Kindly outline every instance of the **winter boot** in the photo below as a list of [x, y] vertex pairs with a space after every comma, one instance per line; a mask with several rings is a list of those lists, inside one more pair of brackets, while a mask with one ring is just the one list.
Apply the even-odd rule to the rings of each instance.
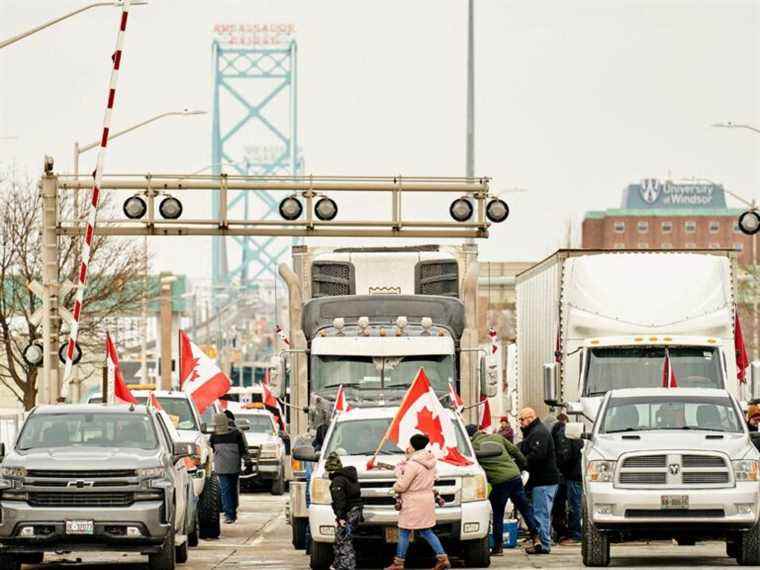
[[437, 555], [437, 560], [436, 564], [432, 570], [443, 570], [450, 569], [451, 565], [448, 556], [445, 554], [441, 555]]
[[404, 567], [405, 559], [397, 557], [394, 557], [393, 563], [384, 569], [385, 570], [404, 570]]

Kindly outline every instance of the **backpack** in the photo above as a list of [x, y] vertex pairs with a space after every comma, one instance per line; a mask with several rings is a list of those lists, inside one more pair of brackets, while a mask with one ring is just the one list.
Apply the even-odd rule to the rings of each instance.
[[552, 436], [554, 444], [557, 466], [561, 469], [569, 464], [572, 460], [573, 452], [572, 443], [565, 435], [565, 426], [558, 423], [552, 431]]

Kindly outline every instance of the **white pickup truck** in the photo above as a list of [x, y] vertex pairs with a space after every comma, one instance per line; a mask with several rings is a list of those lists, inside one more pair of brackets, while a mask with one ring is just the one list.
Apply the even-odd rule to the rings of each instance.
[[719, 389], [641, 388], [613, 390], [606, 394], [591, 433], [584, 433], [584, 423], [569, 423], [566, 430], [567, 437], [588, 439], [584, 450], [583, 561], [586, 566], [607, 566], [610, 561], [610, 543], [634, 540], [674, 539], [681, 545], [691, 545], [700, 540], [726, 540], [728, 556], [735, 557], [740, 565], [760, 565], [760, 526], [758, 519], [760, 504], [760, 456], [745, 425], [739, 403], [728, 391]]
[[[355, 541], [371, 548], [397, 542], [398, 538], [398, 513], [394, 508], [395, 501], [392, 489], [396, 477], [392, 471], [377, 468], [366, 470], [367, 463], [386, 431], [398, 407], [377, 407], [351, 410], [336, 417], [330, 425], [320, 455], [309, 448], [296, 448], [293, 452], [295, 459], [318, 462], [312, 475], [310, 490], [311, 504], [308, 509], [311, 538], [311, 569], [329, 568], [332, 560], [335, 531], [335, 516], [331, 508], [330, 481], [323, 467], [328, 454], [334, 451], [340, 455], [344, 466], [353, 466], [357, 469], [364, 505], [364, 521], [354, 535]], [[475, 459], [475, 454], [461, 421], [452, 413], [456, 431], [459, 452], [474, 462], [471, 466], [459, 467], [438, 461], [436, 489], [445, 501], [445, 505], [436, 509], [436, 533], [450, 552], [456, 552], [462, 555], [468, 567], [487, 567], [490, 562], [488, 538], [491, 510], [487, 497], [485, 473]], [[393, 443], [386, 443], [378, 459], [384, 463], [395, 466], [405, 455]]]

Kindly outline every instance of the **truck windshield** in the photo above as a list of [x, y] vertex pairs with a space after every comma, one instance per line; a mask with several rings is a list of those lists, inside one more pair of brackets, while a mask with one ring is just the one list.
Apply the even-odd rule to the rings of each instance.
[[[174, 398], [158, 397], [159, 406], [171, 417], [175, 425], [176, 429], [183, 430], [199, 430], [189, 400], [182, 398]], [[136, 398], [139, 404], [146, 404], [148, 397], [138, 396]]]
[[18, 450], [26, 450], [38, 448], [85, 447], [155, 449], [157, 445], [155, 430], [147, 414], [127, 413], [122, 414], [112, 413], [53, 413], [49, 414], [35, 414], [30, 416], [23, 429], [18, 442]]
[[[340, 455], [373, 455], [384, 436], [391, 422], [391, 418], [376, 418], [372, 419], [353, 420], [340, 422], [336, 424], [326, 448], [325, 456], [334, 450]], [[458, 423], [454, 422], [458, 450], [465, 456], [472, 456], [467, 440]], [[386, 442], [379, 454], [403, 454], [403, 450], [399, 449], [393, 442]]]
[[263, 414], [245, 414], [238, 412], [235, 418], [247, 420], [250, 424], [250, 432], [257, 433], [275, 434], [274, 424], [272, 418]]
[[651, 396], [653, 397], [637, 397], [611, 398], [602, 420], [600, 433], [613, 433], [654, 430], [699, 430], [738, 433], [743, 431], [741, 421], [729, 397]]
[[359, 389], [378, 390], [389, 388], [405, 389], [409, 386], [420, 368], [422, 367], [436, 393], [447, 393], [449, 381], [453, 381], [455, 371], [453, 357], [449, 355], [424, 355], [385, 357], [315, 355], [312, 359], [311, 381], [313, 390], [317, 392], [342, 385]]
[[[586, 396], [603, 395], [611, 389], [661, 387], [665, 362], [665, 347], [633, 346], [630, 347], [608, 347], [594, 348], [589, 351], [584, 392]], [[668, 348], [672, 367], [676, 377], [678, 387], [707, 388], [723, 388], [719, 350], [715, 347], [682, 347], [674, 346]]]

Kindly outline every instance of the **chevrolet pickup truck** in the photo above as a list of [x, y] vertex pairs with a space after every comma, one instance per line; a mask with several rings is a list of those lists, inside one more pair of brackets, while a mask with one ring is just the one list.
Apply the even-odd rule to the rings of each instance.
[[604, 397], [597, 420], [591, 433], [583, 433], [583, 423], [569, 423], [566, 430], [567, 437], [588, 439], [583, 453], [584, 483], [582, 555], [585, 566], [607, 566], [610, 562], [610, 543], [636, 540], [674, 539], [681, 545], [692, 545], [699, 540], [722, 540], [726, 542], [728, 556], [735, 558], [740, 565], [760, 565], [760, 526], [758, 522], [760, 499], [760, 455], [753, 444], [737, 400], [727, 390], [700, 388], [640, 388], [612, 390]]

